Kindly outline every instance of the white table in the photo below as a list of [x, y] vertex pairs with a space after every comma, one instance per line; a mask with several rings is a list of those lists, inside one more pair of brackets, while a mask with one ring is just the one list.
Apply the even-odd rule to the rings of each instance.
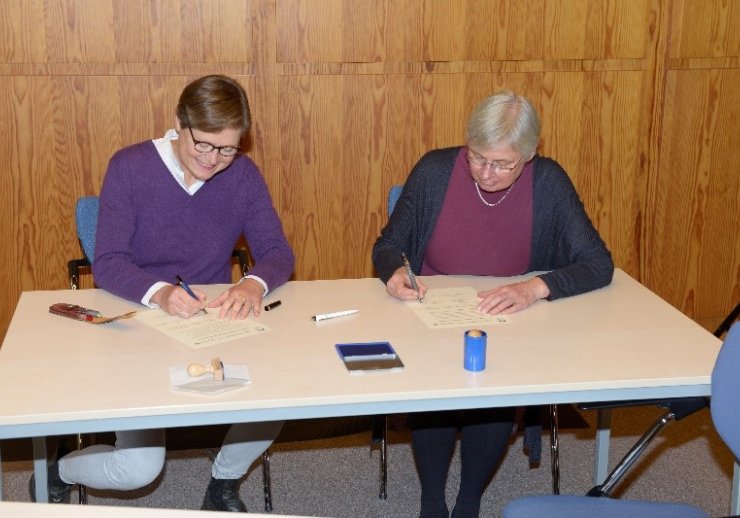
[[[391, 298], [377, 279], [290, 282], [269, 295], [267, 301], [282, 299], [282, 306], [259, 317], [273, 331], [196, 351], [133, 319], [95, 326], [48, 314], [48, 307], [54, 302], [68, 302], [99, 310], [106, 315], [120, 314], [137, 306], [100, 290], [23, 292], [0, 353], [0, 438], [34, 437], [37, 493], [42, 500], [46, 483], [44, 436], [118, 430], [449, 409], [710, 395], [710, 374], [721, 342], [619, 269], [612, 284], [602, 290], [554, 302], [540, 301], [525, 311], [511, 316], [513, 323], [489, 327], [487, 369], [475, 374], [462, 369], [463, 329], [428, 329], [404, 303]], [[226, 363], [247, 363], [254, 383], [250, 387], [211, 397], [172, 391], [169, 386], [168, 366], [208, 361], [217, 355]], [[333, 348], [341, 341], [390, 341], [406, 365], [404, 372], [349, 376]], [[428, 287], [472, 286], [481, 289], [504, 283], [512, 279], [477, 277], [424, 277]], [[309, 318], [313, 314], [353, 308], [361, 310], [357, 315], [316, 323]], [[601, 435], [599, 470], [605, 474], [604, 441], [608, 436]], [[212, 285], [206, 289], [214, 296], [222, 288]]]

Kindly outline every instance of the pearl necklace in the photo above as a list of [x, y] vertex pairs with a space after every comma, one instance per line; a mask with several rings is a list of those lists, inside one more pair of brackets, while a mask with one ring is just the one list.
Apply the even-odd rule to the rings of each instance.
[[474, 181], [476, 189], [478, 195], [480, 199], [486, 206], [491, 207], [495, 207], [502, 203], [507, 197], [513, 188], [514, 184], [511, 185], [506, 191], [506, 192], [501, 199], [494, 203], [490, 203], [486, 201], [482, 195], [481, 191], [477, 182]]

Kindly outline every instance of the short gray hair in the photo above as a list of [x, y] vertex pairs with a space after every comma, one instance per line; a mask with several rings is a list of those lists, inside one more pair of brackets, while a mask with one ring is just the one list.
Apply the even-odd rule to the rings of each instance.
[[540, 128], [539, 118], [533, 106], [525, 97], [509, 91], [500, 91], [483, 100], [471, 113], [467, 128], [467, 143], [484, 149], [488, 149], [504, 145], [509, 145], [514, 149], [519, 151], [526, 160], [530, 160], [534, 155], [539, 144]]

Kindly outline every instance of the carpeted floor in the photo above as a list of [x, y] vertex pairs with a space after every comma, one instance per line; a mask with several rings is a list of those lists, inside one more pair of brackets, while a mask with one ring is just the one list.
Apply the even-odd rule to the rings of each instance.
[[[288, 427], [281, 440], [272, 447], [273, 515], [288, 514], [344, 518], [407, 517], [418, 516], [419, 485], [413, 462], [408, 431], [401, 424], [389, 434], [388, 500], [378, 499], [379, 451], [370, 449], [370, 432], [361, 431], [328, 439], [297, 440], [295, 427]], [[615, 494], [620, 497], [685, 502], [700, 506], [714, 516], [727, 515], [729, 510], [733, 458], [714, 431], [707, 410], [678, 422], [671, 424], [634, 468]], [[166, 469], [152, 485], [140, 490], [123, 493], [89, 491], [89, 504], [162, 507], [198, 509], [209, 477], [212, 452], [191, 428], [188, 435], [171, 432]], [[481, 517], [499, 517], [503, 505], [513, 497], [551, 491], [549, 442], [545, 439], [542, 466], [531, 470], [521, 449], [521, 435], [518, 435], [484, 496]], [[584, 494], [592, 485], [593, 462], [594, 414], [587, 412], [580, 420], [576, 414], [561, 427], [561, 492], [565, 494]], [[4, 500], [28, 501], [28, 479], [31, 473], [29, 441], [6, 441], [2, 446]], [[612, 464], [623, 455], [661, 411], [650, 409], [615, 410], [613, 418]], [[263, 512], [262, 469], [257, 463], [242, 483], [241, 493], [251, 512]], [[448, 485], [448, 503], [452, 504], [459, 479], [459, 457], [453, 459]]]

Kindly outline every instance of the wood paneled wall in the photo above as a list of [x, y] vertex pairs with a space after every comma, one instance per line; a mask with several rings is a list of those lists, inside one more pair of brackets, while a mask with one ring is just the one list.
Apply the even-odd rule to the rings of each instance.
[[175, 103], [182, 87], [197, 76], [220, 72], [239, 78], [249, 93], [254, 120], [249, 153], [262, 168], [297, 258], [296, 280], [373, 276], [369, 250], [386, 218], [386, 194], [391, 185], [402, 182], [419, 156], [430, 148], [462, 144], [467, 114], [480, 99], [500, 88], [519, 90], [535, 102], [543, 121], [541, 152], [560, 161], [572, 177], [618, 265], [706, 327], [714, 325], [740, 297], [740, 139], [740, 1], [734, 0], [375, 0], [3, 0], [0, 11], [0, 161], [6, 166], [0, 198], [1, 266], [0, 333], [4, 333], [21, 291], [66, 288], [66, 261], [81, 254], [74, 232], [73, 211], [77, 196], [98, 194], [108, 159], [120, 147], [157, 136], [173, 125]]

